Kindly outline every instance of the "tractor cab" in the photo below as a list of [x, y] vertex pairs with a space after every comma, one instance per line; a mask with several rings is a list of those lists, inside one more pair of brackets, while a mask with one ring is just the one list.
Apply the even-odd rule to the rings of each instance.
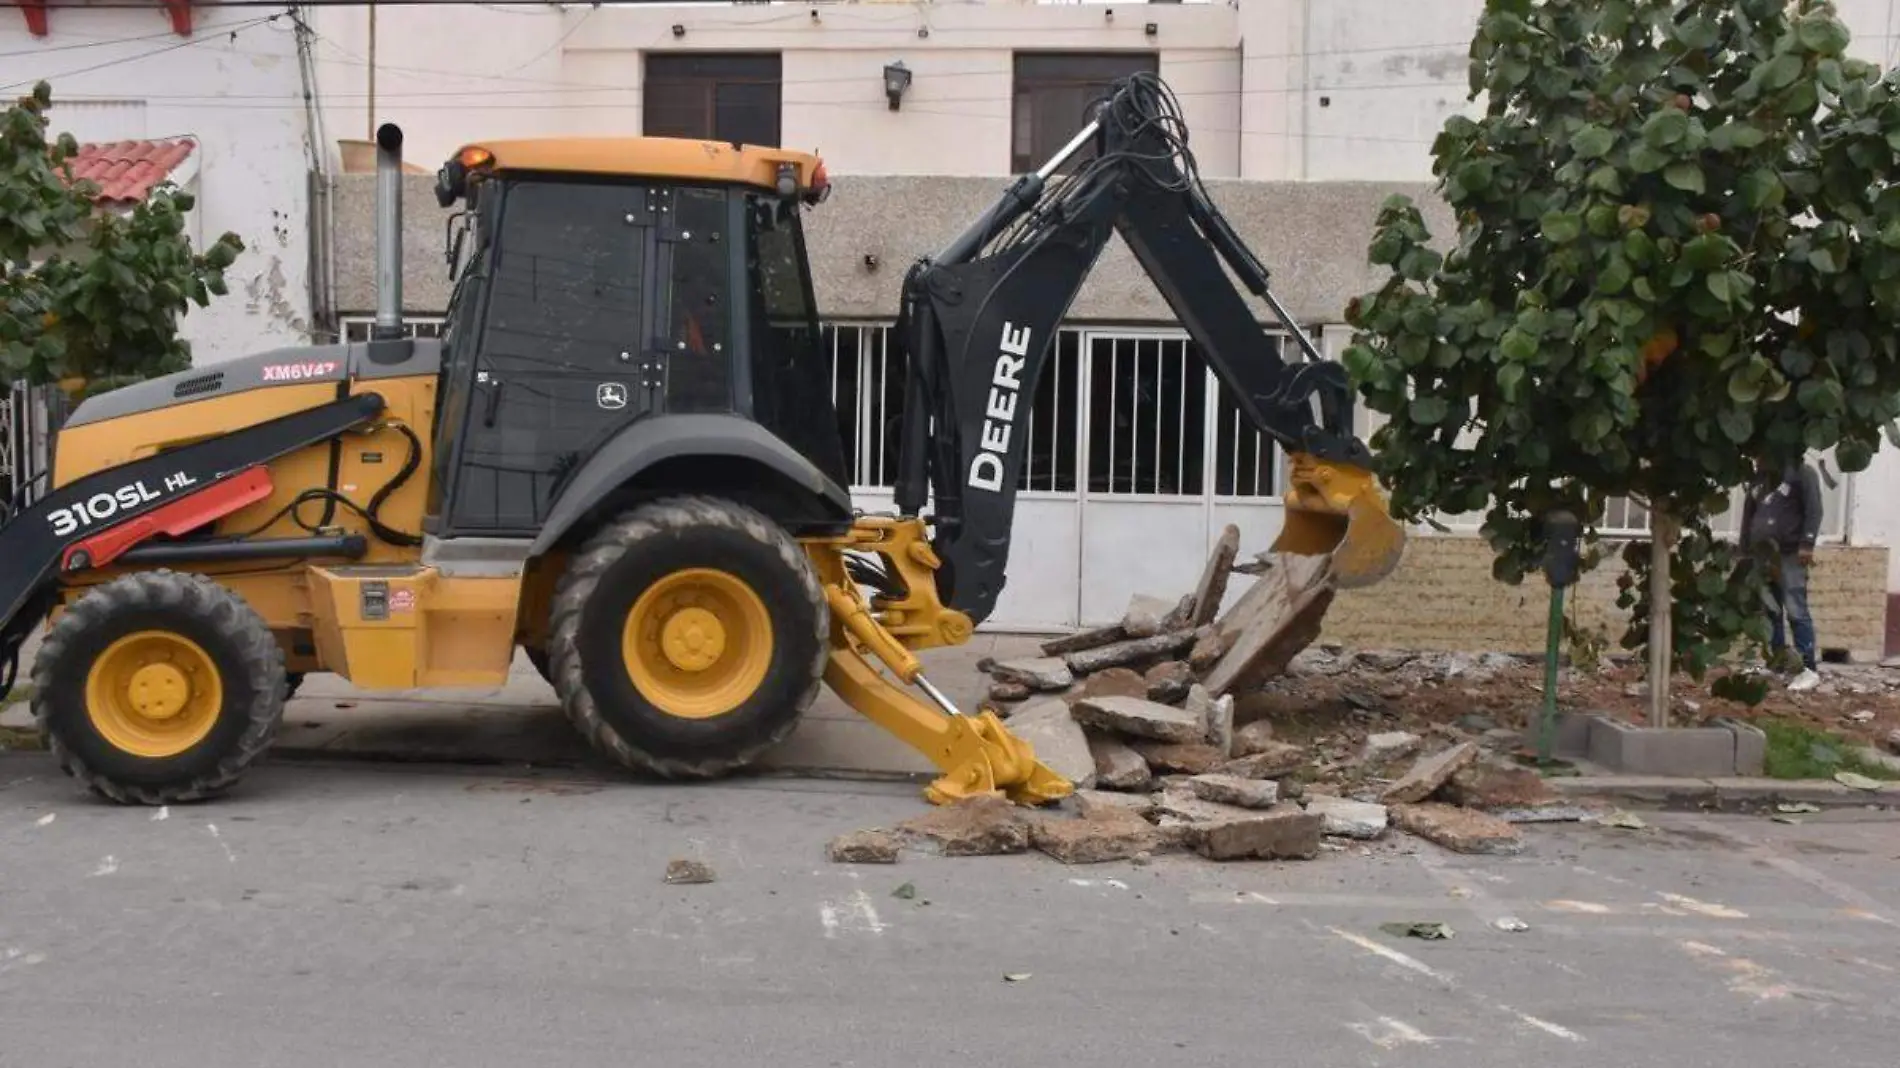
[[[810, 154], [679, 139], [620, 138], [483, 142], [460, 149], [437, 173], [436, 198], [443, 207], [462, 206], [449, 221], [446, 253], [453, 283], [444, 336], [428, 524], [436, 537], [515, 537], [540, 533], [588, 462], [631, 424], [658, 416], [717, 415], [749, 421], [839, 488], [848, 482], [819, 331], [799, 211], [830, 193], [822, 162]], [[694, 425], [668, 419], [638, 437], [662, 449], [670, 428]], [[706, 452], [680, 442], [680, 457]]]

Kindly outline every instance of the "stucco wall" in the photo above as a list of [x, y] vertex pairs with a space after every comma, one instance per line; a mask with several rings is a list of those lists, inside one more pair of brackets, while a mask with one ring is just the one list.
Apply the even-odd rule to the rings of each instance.
[[[891, 318], [904, 272], [915, 257], [935, 251], [991, 204], [1005, 184], [1002, 179], [882, 176], [838, 177], [832, 198], [805, 216], [822, 315], [834, 318]], [[1409, 193], [1431, 206], [1434, 229], [1449, 227], [1441, 202], [1424, 186], [1369, 183], [1269, 183], [1218, 181], [1210, 183], [1214, 198], [1273, 273], [1275, 291], [1297, 317], [1306, 322], [1338, 321], [1349, 299], [1380, 284], [1380, 277], [1366, 261], [1366, 249], [1379, 204], [1394, 191]], [[362, 312], [374, 309], [374, 176], [342, 175], [336, 194], [337, 300], [342, 311]], [[430, 193], [434, 179], [415, 175], [405, 182], [405, 305], [413, 311], [437, 313], [445, 306], [449, 289], [443, 257], [443, 214]], [[1174, 318], [1119, 239], [1104, 254], [1072, 313], [1076, 320], [1164, 323]], [[867, 253], [879, 259], [875, 271], [863, 265]]]
[[16, 9], [0, 12], [0, 84], [48, 79], [54, 94], [53, 126], [83, 140], [191, 136], [200, 143], [195, 230], [207, 242], [227, 231], [238, 233], [248, 248], [226, 275], [231, 293], [185, 315], [181, 328], [201, 365], [307, 339], [310, 315], [308, 170], [298, 63], [287, 21], [268, 22], [271, 11], [200, 9], [191, 43], [171, 35], [165, 9], [155, 3], [148, 8], [52, 8], [48, 37], [32, 37]]
[[[1549, 592], [1540, 575], [1530, 577], [1520, 586], [1510, 586], [1491, 578], [1492, 553], [1484, 543], [1473, 537], [1413, 535], [1399, 569], [1380, 585], [1339, 595], [1326, 618], [1322, 640], [1366, 648], [1536, 652], [1544, 647]], [[1810, 576], [1810, 600], [1820, 646], [1846, 649], [1860, 657], [1878, 657], [1884, 647], [1886, 599], [1883, 582], [1887, 572], [1889, 550], [1877, 547], [1831, 547], [1820, 550]], [[1615, 607], [1617, 578], [1625, 569], [1613, 559], [1593, 571], [1571, 595], [1575, 621], [1587, 627], [1604, 627], [1613, 645], [1622, 634], [1621, 611]]]

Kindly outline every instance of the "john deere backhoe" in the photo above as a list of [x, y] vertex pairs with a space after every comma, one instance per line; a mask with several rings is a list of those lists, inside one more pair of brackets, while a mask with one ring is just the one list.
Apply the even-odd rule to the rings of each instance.
[[[12, 666], [27, 635], [49, 623], [33, 672], [35, 712], [63, 769], [109, 799], [151, 804], [209, 797], [231, 786], [269, 744], [297, 678], [327, 670], [369, 689], [500, 685], [521, 646], [551, 681], [574, 724], [615, 761], [667, 777], [710, 777], [743, 766], [790, 731], [823, 682], [942, 769], [925, 793], [936, 802], [997, 790], [1023, 804], [1057, 799], [1071, 790], [994, 716], [962, 713], [920, 671], [917, 651], [967, 641], [1002, 591], [1025, 435], [1016, 428], [1064, 314], [1112, 233], [1120, 233], [1244, 411], [1292, 457], [1283, 551], [1330, 554], [1342, 585], [1374, 583], [1396, 564], [1402, 540], [1367, 473], [1368, 453], [1347, 427], [1346, 384], [1268, 292], [1266, 272], [1205, 195], [1171, 96], [1152, 76], [1120, 82], [1073, 141], [1038, 172], [1015, 179], [989, 213], [906, 276], [898, 333], [909, 360], [895, 516], [853, 512], [799, 219], [831, 191], [821, 161], [800, 152], [669, 139], [527, 140], [468, 145], [438, 172], [437, 200], [451, 208], [453, 294], [440, 341], [402, 337], [400, 130], [378, 134], [378, 317], [367, 343], [280, 350], [128, 386], [83, 401], [59, 430], [49, 484], [37, 499], [17, 498], [0, 536], [0, 655]], [[1265, 298], [1308, 362], [1284, 365], [1233, 282]]]

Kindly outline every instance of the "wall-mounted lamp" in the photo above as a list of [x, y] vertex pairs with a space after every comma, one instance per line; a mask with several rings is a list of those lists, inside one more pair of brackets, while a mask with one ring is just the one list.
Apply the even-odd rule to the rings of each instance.
[[1154, 22], [1149, 22], [1144, 24], [1144, 34], [1149, 37], [1153, 37], [1158, 35], [1158, 24]]
[[686, 27], [682, 24], [672, 24], [671, 31], [673, 37], [678, 38], [685, 36], [686, 32]]
[[884, 88], [890, 110], [895, 111], [899, 110], [901, 97], [912, 82], [912, 73], [901, 60], [886, 65], [883, 70], [883, 78]]

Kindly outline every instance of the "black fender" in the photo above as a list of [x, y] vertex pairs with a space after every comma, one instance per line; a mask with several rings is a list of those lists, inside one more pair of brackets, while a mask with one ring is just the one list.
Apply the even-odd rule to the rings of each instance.
[[[718, 414], [656, 415], [628, 424], [598, 450], [568, 479], [529, 552], [539, 556], [556, 546], [579, 522], [662, 466], [678, 470], [677, 462], [694, 459], [738, 461], [766, 469], [810, 501], [802, 518], [828, 525], [848, 525], [854, 513], [849, 493], [793, 447], [757, 423], [738, 416]], [[721, 487], [707, 464], [708, 480], [673, 486], [674, 478], [667, 479], [667, 489], [717, 494]], [[772, 515], [784, 522], [791, 516]]]

